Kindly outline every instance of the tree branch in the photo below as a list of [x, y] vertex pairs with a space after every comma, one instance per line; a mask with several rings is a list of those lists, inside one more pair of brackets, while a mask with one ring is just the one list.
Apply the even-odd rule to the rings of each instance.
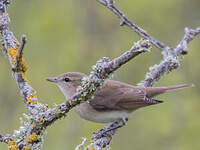
[[146, 75], [146, 78], [138, 84], [138, 85], [146, 87], [151, 86], [157, 82], [165, 73], [168, 73], [175, 69], [177, 69], [180, 65], [179, 58], [178, 56], [182, 55], [187, 54], [188, 50], [188, 46], [189, 42], [193, 40], [199, 33], [200, 35], [200, 27], [199, 27], [194, 30], [192, 29], [185, 28], [185, 33], [182, 40], [180, 42], [177, 46], [176, 48], [172, 49], [169, 51], [163, 52], [164, 56], [162, 61], [157, 66], [157, 64], [151, 67], [150, 68], [150, 73], [149, 71]]
[[19, 53], [19, 43], [10, 29], [9, 30], [8, 24], [10, 20], [7, 13], [7, 5], [11, 2], [7, 0], [0, 0], [0, 30], [2, 37], [4, 49], [4, 51], [8, 57], [10, 63], [13, 71], [13, 76], [15, 77], [18, 87], [26, 105], [31, 114], [35, 114], [39, 111], [36, 106], [38, 102], [38, 99], [36, 95], [36, 91], [32, 88], [27, 79], [25, 74], [27, 70], [27, 66], [25, 61], [22, 55], [23, 55], [22, 51], [25, 43], [25, 38], [23, 38], [21, 48]]
[[193, 40], [199, 33], [200, 35], [200, 27], [198, 27], [195, 29], [190, 29], [186, 27], [185, 29], [185, 33], [182, 40], [180, 42], [174, 50], [174, 52], [175, 50], [174, 55], [185, 54], [187, 54], [188, 50], [188, 46], [189, 42]]
[[84, 146], [84, 145], [87, 140], [86, 138], [82, 137], [82, 141], [83, 140], [81, 144], [76, 147], [75, 150], [79, 150], [80, 148]]
[[23, 64], [24, 62], [23, 57], [23, 53], [24, 47], [27, 41], [27, 39], [25, 35], [23, 35], [22, 38], [22, 42], [21, 42], [17, 57], [16, 58], [17, 62], [16, 60], [16, 66], [15, 70], [12, 71], [17, 72], [22, 72], [20, 71], [25, 72], [27, 71], [22, 69], [24, 69]]
[[114, 6], [113, 0], [97, 0], [99, 3], [105, 6], [117, 16], [119, 17], [121, 21], [120, 24], [121, 26], [126, 25], [136, 32], [139, 35], [144, 38], [149, 40], [153, 45], [162, 50], [169, 50], [170, 48], [170, 47], [159, 41], [154, 38], [148, 34], [146, 33], [147, 32], [135, 24], [130, 21], [125, 15], [125, 14], [118, 9]]
[[[98, 150], [102, 150], [100, 149], [104, 148], [109, 145], [111, 141], [113, 136], [114, 136], [116, 132], [119, 127], [123, 127], [125, 125], [123, 121], [124, 120], [121, 120], [117, 121], [113, 123], [107, 125], [107, 126], [102, 129], [101, 129], [94, 133], [93, 137], [91, 141], [91, 145], [90, 143], [86, 148], [86, 150], [92, 150], [90, 149]], [[114, 127], [114, 131], [113, 129]]]
[[3, 136], [1, 133], [0, 135], [0, 142], [7, 143], [10, 141], [14, 141], [13, 140], [10, 136], [11, 135]]

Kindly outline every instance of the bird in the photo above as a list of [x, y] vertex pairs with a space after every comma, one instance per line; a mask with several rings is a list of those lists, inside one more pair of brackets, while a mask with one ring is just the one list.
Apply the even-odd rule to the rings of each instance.
[[[169, 86], [157, 87], [149, 87], [135, 86], [122, 82], [114, 80], [107, 80], [103, 87], [96, 91], [93, 97], [86, 102], [78, 105], [73, 108], [78, 115], [83, 119], [99, 123], [111, 123], [120, 120], [127, 120], [135, 110], [144, 107], [162, 103], [164, 101], [154, 99], [155, 96], [165, 93], [169, 91], [176, 90], [195, 86], [192, 84], [186, 84]], [[47, 81], [54, 82], [60, 89], [68, 101], [76, 93], [76, 89], [81, 85], [82, 79], [87, 76], [83, 73], [77, 72], [68, 72], [55, 77], [46, 78]]]

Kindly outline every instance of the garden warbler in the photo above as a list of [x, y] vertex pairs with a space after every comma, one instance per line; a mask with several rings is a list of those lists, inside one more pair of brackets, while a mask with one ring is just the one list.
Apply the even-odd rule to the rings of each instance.
[[[192, 84], [187, 84], [163, 87], [146, 87], [134, 86], [118, 81], [111, 80], [107, 80], [104, 86], [100, 89], [95, 92], [94, 97], [86, 102], [76, 106], [74, 109], [82, 118], [95, 122], [102, 123], [107, 123], [116, 121], [120, 119], [128, 119], [131, 113], [139, 108], [156, 104], [162, 103], [164, 101], [157, 100], [153, 98], [158, 95], [169, 91], [174, 90], [191, 87], [194, 85]], [[87, 76], [85, 74], [77, 72], [68, 72], [52, 78], [47, 78], [47, 80], [56, 83], [68, 101], [75, 93], [78, 86], [81, 86], [82, 78]]]

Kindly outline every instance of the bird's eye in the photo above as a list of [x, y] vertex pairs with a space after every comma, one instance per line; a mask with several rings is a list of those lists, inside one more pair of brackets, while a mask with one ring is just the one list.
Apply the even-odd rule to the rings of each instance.
[[65, 83], [66, 82], [69, 82], [71, 80], [68, 78], [64, 78]]

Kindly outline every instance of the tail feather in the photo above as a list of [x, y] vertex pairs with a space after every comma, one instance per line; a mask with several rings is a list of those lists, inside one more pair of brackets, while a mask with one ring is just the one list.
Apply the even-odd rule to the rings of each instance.
[[164, 87], [148, 87], [146, 90], [148, 99], [149, 98], [151, 98], [158, 95], [169, 91], [183, 89], [183, 88], [187, 88], [194, 87], [194, 84], [183, 84], [181, 85], [168, 86]]
[[193, 84], [184, 84], [180, 85], [170, 86], [166, 87], [166, 93], [168, 91], [175, 90], [179, 90], [180, 89], [193, 87], [196, 85]]

